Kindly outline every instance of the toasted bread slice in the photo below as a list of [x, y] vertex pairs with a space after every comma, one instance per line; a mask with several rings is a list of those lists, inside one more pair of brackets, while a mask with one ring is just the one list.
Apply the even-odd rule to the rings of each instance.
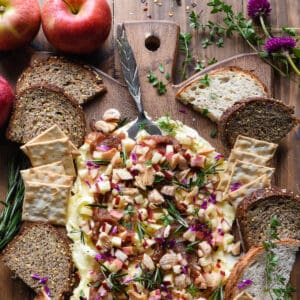
[[[7, 246], [1, 258], [5, 265], [9, 268], [30, 287], [38, 293], [45, 288], [45, 284], [49, 288], [52, 300], [60, 300], [64, 299], [64, 294], [69, 293], [71, 289], [71, 281], [72, 263], [71, 254], [67, 240], [58, 232], [56, 228], [48, 224], [40, 223], [27, 225], [23, 231]], [[47, 283], [41, 283], [38, 278], [44, 278]]]
[[75, 99], [78, 104], [83, 104], [91, 100], [100, 94], [106, 91], [106, 89], [99, 74], [91, 67], [68, 59], [63, 57], [50, 56], [46, 59], [41, 59], [35, 60], [33, 64], [24, 71], [17, 82], [16, 89], [17, 94], [19, 94], [26, 89], [36, 84], [49, 84], [54, 85], [62, 89], [66, 94]]
[[264, 233], [267, 230], [269, 221], [272, 216], [276, 215], [282, 225], [278, 229], [278, 234], [281, 239], [290, 238], [300, 240], [300, 196], [279, 188], [277, 187], [268, 187], [268, 188], [255, 191], [243, 199], [238, 206], [236, 216], [239, 224], [243, 239], [245, 248], [248, 249], [252, 246], [261, 244], [265, 239]]
[[[258, 247], [253, 247], [242, 257], [240, 259], [233, 269], [227, 281], [225, 289], [225, 300], [233, 300], [241, 291], [245, 291], [258, 300], [271, 300], [270, 295], [265, 291], [266, 285], [265, 269], [266, 263], [266, 252], [264, 246], [256, 246]], [[277, 246], [274, 249], [275, 254], [278, 258], [278, 267], [276, 267], [276, 273], [283, 277], [286, 284], [289, 282], [291, 272], [296, 258], [296, 254], [300, 246], [300, 240], [286, 239], [288, 240], [283, 240], [276, 243]], [[243, 290], [238, 288], [238, 285], [246, 279], [250, 279], [253, 283], [247, 286], [245, 286]], [[279, 287], [273, 283], [271, 289]], [[276, 297], [273, 295], [275, 300]]]
[[82, 108], [76, 103], [74, 99], [66, 95], [61, 89], [48, 85], [36, 85], [24, 90], [18, 95], [14, 105], [13, 113], [6, 134], [8, 139], [20, 143], [26, 143], [55, 124], [59, 126], [63, 132], [67, 135], [74, 144], [77, 147], [81, 146], [84, 140], [85, 130], [85, 120]]
[[233, 146], [238, 136], [242, 135], [261, 140], [273, 143], [279, 143], [282, 138], [285, 137], [298, 122], [294, 115], [294, 108], [288, 106], [281, 101], [268, 98], [250, 98], [239, 101], [225, 111], [219, 124], [219, 129], [220, 135], [225, 145], [229, 147]]
[[207, 116], [212, 120], [216, 122], [219, 122], [224, 111], [230, 107], [236, 102], [247, 97], [252, 97], [267, 96], [268, 94], [267, 88], [261, 80], [251, 72], [235, 67], [228, 67], [211, 71], [213, 72], [208, 73], [208, 84], [202, 83], [199, 81], [205, 77], [202, 75], [179, 90], [176, 95], [176, 98], [185, 104], [189, 104], [196, 110], [202, 112], [208, 110]]

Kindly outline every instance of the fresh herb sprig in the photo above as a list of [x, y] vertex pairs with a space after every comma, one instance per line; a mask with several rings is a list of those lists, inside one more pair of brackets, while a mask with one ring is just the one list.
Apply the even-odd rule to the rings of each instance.
[[188, 244], [185, 248], [185, 252], [189, 253], [193, 253], [196, 252], [196, 246], [201, 242], [199, 241], [194, 241], [196, 242], [192, 242]]
[[220, 283], [217, 288], [216, 288], [212, 294], [209, 298], [209, 300], [222, 300], [224, 299], [223, 286], [221, 281]]
[[184, 227], [187, 228], [189, 227], [188, 223], [185, 221], [181, 215], [181, 214], [177, 209], [173, 202], [171, 200], [167, 199], [166, 200], [166, 204], [168, 205], [167, 210], [170, 216], [172, 217], [180, 224]]
[[12, 158], [9, 163], [8, 174], [8, 191], [5, 200], [0, 203], [4, 205], [4, 207], [0, 215], [0, 252], [4, 249], [6, 245], [10, 242], [20, 229], [21, 223], [22, 209], [24, 194], [24, 185], [20, 174], [20, 170], [25, 168], [28, 166], [28, 162], [22, 154], [18, 154]]
[[192, 38], [192, 34], [190, 33], [180, 33], [179, 38], [179, 52], [180, 50], [183, 54], [184, 52], [184, 57], [181, 68], [181, 80], [183, 80], [187, 79], [188, 73], [188, 67], [193, 60], [193, 58], [191, 52], [190, 46]]
[[[165, 94], [167, 92], [167, 88], [165, 83], [161, 80], [159, 80], [157, 76], [151, 71], [149, 71], [147, 75], [148, 80], [157, 91], [158, 94], [161, 95]], [[162, 69], [160, 65], [160, 73]]]
[[139, 276], [133, 279], [133, 281], [141, 283], [147, 290], [153, 290], [157, 288], [161, 288], [163, 277], [161, 270], [161, 269], [156, 267], [154, 271], [150, 272], [147, 272], [143, 271], [142, 275]]
[[[278, 233], [278, 229], [281, 225], [276, 215], [271, 217], [269, 225], [269, 229], [266, 232], [266, 240], [262, 243], [265, 249], [267, 254], [266, 259], [265, 271], [266, 285], [265, 291], [270, 295], [271, 299], [274, 299], [274, 294], [276, 297], [276, 299], [284, 299], [286, 300], [291, 299], [291, 294], [296, 291], [291, 287], [290, 283], [286, 283], [286, 279], [279, 274], [278, 275], [277, 268], [279, 264], [279, 259], [274, 250], [277, 246], [276, 241], [280, 240]], [[275, 284], [278, 288], [272, 288]]]
[[144, 238], [145, 234], [147, 233], [145, 225], [139, 220], [137, 220], [136, 227], [137, 232], [140, 243]]
[[176, 133], [176, 129], [178, 126], [176, 122], [177, 121], [172, 120], [169, 115], [165, 115], [164, 117], [160, 118], [157, 122], [158, 125], [160, 129], [169, 135], [174, 136]]
[[111, 162], [108, 160], [104, 159], [101, 159], [97, 160], [90, 160], [88, 161], [96, 165], [103, 165], [105, 166], [109, 164]]
[[122, 294], [127, 298], [125, 299], [129, 299], [129, 296], [126, 290], [127, 286], [127, 285], [122, 282], [121, 281], [122, 278], [128, 274], [126, 273], [119, 274], [117, 273], [111, 272], [105, 265], [100, 262], [99, 261], [100, 271], [107, 282], [109, 287], [112, 292], [114, 296], [114, 299], [119, 299], [119, 295]]

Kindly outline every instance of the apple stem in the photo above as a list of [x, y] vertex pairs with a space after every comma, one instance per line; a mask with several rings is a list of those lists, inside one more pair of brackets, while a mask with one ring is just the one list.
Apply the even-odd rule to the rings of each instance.
[[78, 13], [78, 9], [77, 9], [73, 6], [66, 0], [62, 0], [70, 9], [73, 14], [77, 14]]
[[0, 12], [1, 14], [5, 12], [6, 11], [6, 7], [4, 5], [0, 5]]

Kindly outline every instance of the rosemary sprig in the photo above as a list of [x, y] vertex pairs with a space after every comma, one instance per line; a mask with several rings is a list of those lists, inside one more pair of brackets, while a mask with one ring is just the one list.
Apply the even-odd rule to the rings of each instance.
[[193, 61], [193, 56], [192, 58], [190, 47], [192, 36], [192, 34], [190, 33], [180, 33], [179, 38], [179, 50], [184, 53], [184, 58], [182, 63], [181, 76], [181, 80], [183, 80], [187, 78], [187, 69], [189, 64]]
[[133, 281], [141, 283], [147, 290], [153, 290], [157, 288], [160, 288], [162, 283], [163, 278], [162, 273], [160, 268], [154, 268], [156, 269], [152, 272], [147, 272], [143, 271], [143, 274], [135, 278], [134, 279]]
[[137, 232], [139, 240], [140, 241], [142, 241], [144, 238], [145, 233], [146, 235], [146, 230], [145, 226], [141, 221], [137, 220], [136, 227]]
[[109, 160], [101, 159], [99, 160], [89, 160], [89, 162], [90, 162], [97, 165], [107, 165], [111, 162]]
[[91, 207], [102, 208], [106, 208], [109, 206], [97, 203], [92, 203], [90, 204], [86, 204], [85, 206]]
[[129, 300], [129, 296], [127, 292], [126, 291], [127, 285], [121, 282], [120, 279], [127, 275], [127, 273], [118, 274], [118, 273], [111, 272], [105, 265], [100, 262], [99, 261], [100, 271], [107, 282], [109, 287], [112, 292], [114, 296], [114, 299], [119, 299], [118, 295], [121, 294], [125, 295], [127, 300], [128, 298]]
[[223, 286], [221, 281], [220, 283], [217, 288], [216, 288], [212, 294], [209, 298], [209, 300], [222, 300], [224, 299], [223, 290]]
[[[277, 298], [275, 299], [284, 299], [286, 300], [291, 299], [291, 294], [296, 291], [291, 287], [290, 283], [286, 283], [284, 277], [280, 276], [276, 270], [279, 264], [279, 259], [274, 250], [277, 246], [275, 242], [276, 240], [280, 240], [278, 233], [277, 228], [281, 226], [281, 224], [278, 219], [276, 215], [271, 217], [269, 225], [269, 229], [267, 230], [266, 235], [267, 239], [262, 243], [265, 249], [267, 254], [266, 259], [265, 271], [266, 285], [265, 291], [270, 295], [271, 299], [274, 299], [272, 292]], [[275, 285], [279, 288], [272, 288], [273, 285]]]
[[190, 253], [194, 253], [196, 250], [195, 246], [196, 246], [201, 242], [199, 241], [194, 241], [196, 242], [192, 242], [188, 244], [185, 248], [185, 252]]
[[12, 240], [19, 230], [21, 225], [22, 209], [24, 194], [24, 187], [22, 179], [20, 174], [20, 170], [25, 168], [28, 166], [28, 162], [24, 156], [20, 153], [19, 153], [9, 161], [8, 176], [8, 191], [5, 199], [1, 204], [5, 203], [2, 211], [0, 215], [0, 252], [4, 249], [7, 244]]
[[183, 219], [180, 213], [177, 209], [173, 202], [168, 199], [166, 199], [167, 206], [168, 204], [167, 210], [170, 216], [171, 216], [180, 224], [184, 227], [187, 228], [189, 227], [187, 222]]

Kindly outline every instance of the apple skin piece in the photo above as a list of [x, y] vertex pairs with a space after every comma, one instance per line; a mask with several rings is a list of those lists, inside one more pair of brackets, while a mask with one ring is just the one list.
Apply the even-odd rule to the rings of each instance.
[[39, 0], [0, 0], [0, 50], [4, 51], [11, 50], [21, 47], [31, 42], [39, 31], [41, 20]]
[[106, 0], [45, 0], [41, 12], [43, 30], [46, 37], [51, 44], [57, 49], [65, 53], [83, 54], [93, 52], [101, 46], [108, 36], [111, 28], [112, 18], [110, 8]]
[[7, 121], [9, 117], [13, 104], [15, 97], [14, 92], [11, 86], [6, 79], [4, 79], [1, 75], [0, 77], [0, 128], [3, 128]]

